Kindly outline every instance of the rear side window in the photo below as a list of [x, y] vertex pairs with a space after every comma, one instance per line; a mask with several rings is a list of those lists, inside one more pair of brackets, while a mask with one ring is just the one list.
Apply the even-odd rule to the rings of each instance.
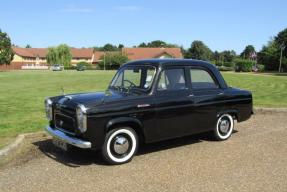
[[178, 90], [182, 90], [186, 88], [186, 83], [185, 78], [184, 69], [167, 69], [163, 71], [162, 70], [158, 84], [157, 90]]
[[202, 69], [190, 69], [191, 79], [192, 88], [195, 89], [207, 89], [218, 88], [218, 86], [213, 79], [210, 74], [206, 71]]

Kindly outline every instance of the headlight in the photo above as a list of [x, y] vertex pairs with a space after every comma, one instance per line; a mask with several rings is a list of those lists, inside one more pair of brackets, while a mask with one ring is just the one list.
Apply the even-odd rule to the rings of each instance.
[[46, 115], [47, 119], [51, 121], [52, 119], [52, 103], [51, 99], [46, 99], [45, 102], [45, 107]]
[[76, 113], [77, 121], [78, 128], [83, 134], [87, 129], [87, 114], [86, 116], [87, 108], [83, 105], [78, 105], [76, 109]]

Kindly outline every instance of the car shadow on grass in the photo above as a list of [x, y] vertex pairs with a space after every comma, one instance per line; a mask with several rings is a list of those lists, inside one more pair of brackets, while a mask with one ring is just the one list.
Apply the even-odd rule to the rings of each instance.
[[[96, 151], [81, 149], [71, 146], [69, 146], [68, 151], [64, 151], [61, 149], [53, 145], [52, 139], [46, 139], [48, 140], [38, 141], [33, 143], [43, 154], [52, 159], [67, 166], [75, 168], [82, 166], [94, 164], [101, 165], [105, 166], [108, 165], [103, 159], [101, 155], [100, 151]], [[210, 133], [204, 133], [200, 134], [173, 139], [148, 144], [144, 144], [140, 145], [137, 155], [138, 156], [165, 150], [169, 150], [174, 148], [191, 145], [205, 141], [212, 142], [216, 141], [212, 138]], [[233, 134], [239, 131], [234, 130]]]

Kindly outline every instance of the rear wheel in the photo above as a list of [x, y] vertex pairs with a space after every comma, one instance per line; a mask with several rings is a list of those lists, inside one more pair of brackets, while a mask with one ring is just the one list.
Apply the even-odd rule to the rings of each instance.
[[117, 128], [110, 131], [108, 133], [106, 136], [104, 144], [102, 148], [102, 154], [104, 158], [108, 163], [113, 164], [121, 164], [126, 163], [132, 160], [133, 156], [136, 154], [138, 146], [138, 137], [135, 131], [132, 129], [128, 127], [120, 127], [122, 128]]
[[214, 130], [214, 136], [217, 140], [221, 141], [223, 140], [227, 140], [231, 135], [233, 131], [234, 127], [234, 122], [233, 117], [229, 114], [223, 114], [218, 118], [216, 126]]

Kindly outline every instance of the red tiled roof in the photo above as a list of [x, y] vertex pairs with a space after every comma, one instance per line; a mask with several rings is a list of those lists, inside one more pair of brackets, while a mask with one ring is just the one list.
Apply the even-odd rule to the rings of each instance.
[[93, 52], [93, 48], [71, 48], [71, 53], [74, 59], [75, 58], [92, 58]]
[[18, 56], [30, 57], [34, 57], [34, 55], [25, 48], [17, 47], [12, 47], [13, 50], [15, 54], [20, 55]]
[[161, 56], [162, 55], [167, 54], [174, 58], [183, 58], [180, 48], [123, 48], [122, 51], [123, 53], [127, 54], [128, 58], [131, 60], [135, 60], [152, 58], [156, 58]]
[[[20, 55], [18, 56], [31, 57], [38, 57], [42, 58], [46, 57], [46, 56], [48, 52], [48, 48], [26, 48], [16, 47], [12, 47], [15, 54]], [[71, 53], [73, 58], [92, 58], [93, 53], [93, 49], [91, 48], [79, 48], [81, 49], [75, 48], [71, 48]]]

